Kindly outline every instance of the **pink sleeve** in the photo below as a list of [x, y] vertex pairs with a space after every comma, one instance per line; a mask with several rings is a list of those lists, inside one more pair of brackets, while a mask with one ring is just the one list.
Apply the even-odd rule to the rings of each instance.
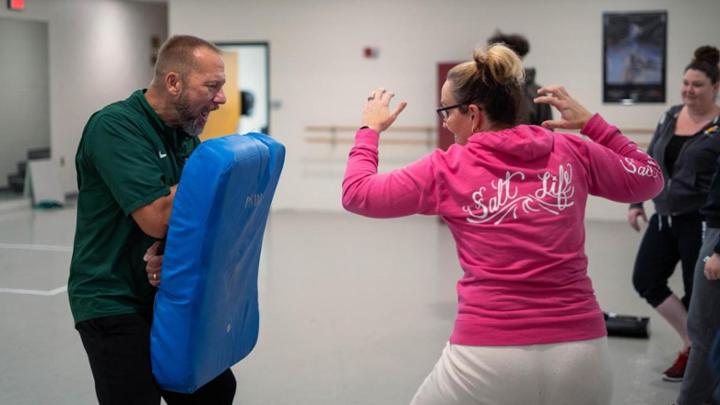
[[662, 190], [664, 182], [662, 172], [654, 159], [644, 152], [638, 149], [636, 144], [624, 136], [616, 127], [609, 124], [599, 115], [595, 114], [580, 132], [595, 141], [585, 143], [587, 152], [590, 180], [589, 194], [601, 196], [619, 202], [632, 202], [643, 201], [654, 197]]
[[432, 159], [430, 155], [407, 166], [387, 173], [377, 174], [378, 160], [378, 142], [379, 136], [373, 129], [362, 129], [357, 132], [354, 146], [350, 151], [346, 170], [342, 186], [343, 190], [342, 201], [343, 207], [349, 211], [365, 216], [381, 218], [386, 217], [396, 217], [420, 213], [425, 214], [437, 214], [437, 201], [435, 187], [435, 177], [432, 165]]

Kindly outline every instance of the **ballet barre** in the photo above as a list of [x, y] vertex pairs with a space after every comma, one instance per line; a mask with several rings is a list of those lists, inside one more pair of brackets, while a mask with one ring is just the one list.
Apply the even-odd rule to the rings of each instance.
[[[634, 142], [641, 148], [646, 151], [649, 145], [651, 136], [655, 133], [655, 129], [649, 128], [620, 128], [621, 132], [630, 139]], [[638, 137], [637, 135], [641, 135], [643, 137]]]
[[[330, 136], [310, 136], [305, 138], [306, 143], [321, 144], [329, 144], [334, 147], [340, 144], [354, 144], [354, 137], [350, 136], [339, 136], [339, 134], [349, 133], [353, 134], [358, 130], [359, 126], [337, 125], [312, 125], [304, 127], [306, 132], [326, 133]], [[437, 143], [436, 134], [437, 128], [429, 126], [395, 126], [388, 129], [386, 133], [424, 133], [424, 139], [400, 138], [400, 139], [389, 136], [381, 138], [381, 143], [385, 145], [424, 145], [429, 148], [435, 147]], [[656, 130], [649, 128], [622, 128], [621, 132], [636, 143], [639, 147], [646, 150], [649, 145], [649, 139], [645, 140], [633, 135], [651, 136]]]
[[[424, 139], [402, 138], [392, 138], [391, 135], [382, 137], [380, 142], [384, 145], [424, 145], [429, 148], [436, 146], [436, 127], [426, 126], [394, 126], [385, 131], [390, 134], [397, 133], [406, 133], [415, 134], [422, 133], [425, 135]], [[349, 133], [353, 134], [358, 130], [359, 126], [338, 125], [312, 125], [305, 127], [305, 131], [312, 132], [329, 134], [329, 136], [314, 136], [306, 137], [305, 142], [312, 143], [329, 144], [333, 147], [339, 144], [350, 144], [354, 143], [354, 137], [350, 136], [339, 136], [339, 134]]]

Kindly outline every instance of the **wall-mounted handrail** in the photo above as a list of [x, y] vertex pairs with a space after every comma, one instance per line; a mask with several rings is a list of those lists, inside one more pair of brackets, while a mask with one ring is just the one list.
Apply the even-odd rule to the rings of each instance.
[[[337, 144], [350, 144], [354, 143], [354, 138], [343, 138], [321, 137], [306, 137], [305, 139], [308, 143]], [[399, 139], [383, 138], [381, 142], [388, 145], [428, 145], [428, 142], [426, 140], [416, 139]]]
[[[354, 133], [358, 130], [359, 126], [337, 125], [313, 125], [304, 127], [307, 132], [316, 132], [329, 133], [330, 137], [305, 137], [307, 143], [321, 143], [330, 144], [333, 148], [338, 144], [352, 144], [355, 138], [349, 137], [339, 137], [338, 133]], [[434, 147], [436, 143], [435, 136], [436, 128], [429, 126], [394, 126], [385, 131], [389, 133], [422, 133], [425, 135], [424, 139], [394, 139], [390, 137], [382, 137], [382, 143], [388, 145], [425, 145], [429, 148]]]
[[655, 130], [654, 128], [621, 128], [621, 132], [625, 134], [637, 134], [650, 135], [654, 134]]
[[[312, 125], [310, 126], [306, 126], [305, 130], [309, 132], [326, 132], [334, 130], [340, 132], [356, 132], [360, 126], [334, 125]], [[426, 126], [392, 126], [385, 132], [425, 132], [429, 131], [434, 132], [436, 129], [436, 127]]]
[[[309, 143], [320, 144], [329, 144], [333, 147], [339, 144], [351, 144], [355, 141], [353, 137], [341, 137], [337, 135], [340, 133], [354, 133], [358, 130], [358, 126], [338, 125], [311, 125], [304, 128], [308, 132], [312, 132], [329, 133], [329, 137], [316, 136], [306, 137], [305, 141]], [[386, 145], [424, 145], [430, 148], [436, 147], [436, 134], [437, 128], [430, 126], [394, 126], [385, 131], [389, 133], [425, 133], [425, 139], [400, 139], [389, 137], [382, 137], [382, 143]], [[656, 129], [648, 128], [622, 128], [622, 133], [633, 138], [631, 135], [652, 135]], [[646, 149], [649, 145], [649, 141], [642, 141], [636, 140], [635, 142], [642, 148]]]

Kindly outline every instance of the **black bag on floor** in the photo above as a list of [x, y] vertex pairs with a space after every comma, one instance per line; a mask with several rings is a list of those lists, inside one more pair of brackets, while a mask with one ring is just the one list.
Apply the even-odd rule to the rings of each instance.
[[648, 338], [649, 334], [648, 325], [649, 321], [649, 317], [642, 317], [627, 315], [622, 315], [614, 313], [608, 313], [604, 312], [604, 316], [607, 330], [609, 336], [631, 337], [640, 338]]

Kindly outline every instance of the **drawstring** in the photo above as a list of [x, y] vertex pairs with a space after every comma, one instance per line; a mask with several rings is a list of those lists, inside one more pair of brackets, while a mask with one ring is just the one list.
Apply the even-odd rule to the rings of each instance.
[[[663, 215], [659, 215], [658, 227], [658, 231], [662, 231], [663, 227]], [[665, 216], [667, 219], [668, 224], [668, 228], [672, 228], [672, 216], [670, 215]]]

